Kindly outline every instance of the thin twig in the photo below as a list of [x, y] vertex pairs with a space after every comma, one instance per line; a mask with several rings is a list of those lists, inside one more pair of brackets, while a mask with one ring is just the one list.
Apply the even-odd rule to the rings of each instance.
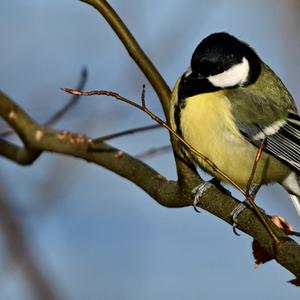
[[[101, 153], [92, 153], [88, 151], [89, 136], [86, 140], [81, 138], [74, 143], [74, 136], [79, 135], [76, 133], [61, 132], [48, 128], [44, 128], [35, 122], [15, 103], [0, 91], [0, 114], [15, 130], [23, 141], [27, 142], [30, 147], [29, 150], [34, 149], [44, 152], [50, 152], [61, 153], [86, 160], [110, 170], [115, 173], [127, 179], [141, 188], [158, 202], [168, 207], [179, 207], [186, 206], [191, 204], [191, 195], [184, 192], [177, 181], [169, 181], [149, 166], [134, 158], [122, 151], [102, 143]], [[292, 272], [298, 277], [300, 276], [299, 268], [300, 264], [299, 246], [292, 240], [288, 238], [278, 229], [274, 227], [287, 240], [274, 252], [273, 240], [261, 230], [261, 225], [258, 219], [251, 213], [247, 222], [251, 223], [250, 227], [245, 225], [242, 230], [256, 237], [262, 244], [276, 259], [280, 263]], [[155, 74], [151, 68], [143, 68], [144, 62], [131, 40], [123, 29], [124, 23], [118, 21], [119, 17], [114, 19], [115, 12], [111, 12], [110, 8], [106, 1], [102, 0], [86, 0], [86, 2], [91, 4], [101, 12], [122, 38], [123, 41], [134, 60], [138, 60], [151, 84], [154, 85], [152, 78], [156, 81], [156, 92], [160, 92], [160, 97], [165, 99], [165, 108], [168, 109], [170, 92], [167, 86], [163, 88]], [[233, 207], [237, 202], [230, 197], [222, 194], [215, 189], [212, 189], [207, 197], [203, 197], [202, 207], [229, 223], [230, 222], [229, 215], [224, 207]], [[190, 190], [191, 184], [198, 183], [200, 178], [188, 167], [183, 162], [180, 166], [188, 176], [188, 180], [182, 182], [186, 183], [187, 190]], [[35, 130], [42, 131], [44, 135], [42, 139], [35, 139]], [[182, 162], [178, 158], [175, 163]], [[166, 112], [166, 117], [168, 118], [168, 110]]]
[[93, 144], [101, 143], [101, 142], [109, 140], [116, 138], [122, 137], [128, 135], [155, 129], [161, 128], [163, 127], [159, 124], [153, 124], [155, 125], [150, 125], [139, 127], [133, 128], [119, 132], [107, 135], [97, 138], [94, 139], [90, 142]]
[[[65, 105], [56, 112], [47, 120], [43, 123], [41, 123], [45, 126], [52, 126], [56, 123], [71, 109], [78, 103], [80, 96], [78, 95], [73, 95]], [[77, 85], [76, 89], [80, 91], [85, 87], [87, 80], [88, 76], [88, 72], [86, 68], [83, 68], [81, 72], [80, 79], [80, 80]], [[0, 128], [0, 137], [3, 138], [8, 136], [14, 133], [15, 132], [11, 127], [7, 126]]]
[[279, 240], [271, 228], [266, 219], [260, 210], [257, 206], [254, 200], [254, 199], [250, 193], [250, 191], [255, 174], [257, 167], [259, 161], [262, 155], [265, 143], [265, 139], [263, 139], [257, 151], [256, 155], [251, 172], [246, 188], [246, 198], [247, 200], [251, 205], [257, 215], [273, 239], [276, 243], [279, 243]]
[[[53, 125], [59, 120], [72, 108], [77, 104], [80, 98], [80, 96], [78, 95], [73, 95], [65, 105], [59, 110], [50, 117], [47, 121], [42, 124], [45, 126], [51, 126]], [[86, 68], [83, 68], [81, 72], [80, 81], [79, 81], [76, 89], [80, 91], [85, 87], [87, 80], [88, 76], [88, 72]]]
[[[157, 202], [166, 207], [182, 207], [191, 205], [191, 195], [184, 192], [177, 182], [167, 179], [148, 165], [122, 151], [104, 143], [103, 142], [98, 152], [88, 151], [88, 147], [90, 142], [90, 138], [76, 133], [54, 130], [50, 128], [44, 128], [37, 123], [16, 103], [6, 95], [0, 91], [0, 116], [14, 129], [25, 144], [28, 145], [27, 151], [51, 152], [58, 153], [82, 159], [103, 167], [125, 178], [139, 187], [153, 198]], [[300, 247], [296, 242], [289, 238], [279, 229], [274, 224], [273, 228], [277, 235], [285, 239], [281, 246], [274, 249], [273, 240], [264, 230], [261, 230], [261, 222], [253, 214], [249, 214], [247, 222], [241, 224], [240, 229], [254, 237], [265, 249], [269, 253], [283, 266], [295, 274], [296, 277], [300, 277]], [[222, 194], [215, 189], [211, 189], [209, 194], [201, 200], [201, 207], [227, 222], [231, 222], [228, 211], [233, 209], [237, 202], [234, 198]], [[0, 145], [0, 154], [16, 162], [19, 162], [19, 151], [12, 151], [12, 153], [3, 153], [3, 147]], [[195, 185], [201, 183], [198, 177], [191, 181], [187, 180], [187, 191], [190, 191]], [[30, 159], [30, 164], [34, 161]], [[37, 132], [39, 135], [37, 139]], [[43, 134], [41, 138], [40, 133]]]
[[147, 106], [145, 104], [145, 85], [144, 83], [142, 87], [141, 98], [141, 102], [143, 107]]
[[[81, 0], [81, 1], [89, 4], [95, 8], [105, 19], [114, 31], [121, 41], [131, 57], [147, 78], [160, 100], [167, 122], [169, 122], [169, 106], [171, 94], [171, 91], [168, 85], [162, 76], [140, 46], [123, 21], [109, 3], [105, 0]], [[178, 178], [178, 183], [181, 188], [186, 189], [189, 184], [192, 180], [196, 182], [198, 181], [199, 177], [190, 166], [186, 164], [180, 159], [178, 159], [177, 153], [180, 153], [180, 149], [178, 148], [178, 144], [174, 142], [174, 137], [170, 134], [176, 166]]]
[[168, 152], [171, 150], [171, 145], [167, 145], [159, 147], [149, 149], [139, 154], [135, 155], [135, 158], [139, 159], [143, 159], [148, 158], [152, 156], [157, 155]]
[[80, 0], [91, 5], [99, 11], [115, 32], [127, 50], [129, 54], [145, 75], [161, 101], [165, 115], [168, 116], [168, 108], [169, 100], [171, 92], [167, 84], [161, 75], [145, 53], [139, 45], [125, 24], [121, 19], [116, 12], [110, 5], [107, 1], [87, 0]]
[[179, 135], [164, 121], [152, 112], [145, 106], [140, 105], [133, 101], [126, 98], [115, 92], [111, 91], [98, 90], [83, 92], [72, 89], [66, 88], [60, 88], [64, 91], [71, 94], [83, 96], [102, 95], [114, 97], [116, 99], [126, 103], [144, 112], [150, 116], [154, 121], [158, 123], [165, 128], [183, 144], [191, 150], [195, 154], [206, 162], [212, 169], [218, 173], [231, 184], [237, 189], [245, 196], [247, 196], [246, 191], [242, 188], [236, 183], [226, 174], [222, 171], [212, 162], [205, 156], [203, 155], [192, 146], [188, 143]]
[[247, 196], [251, 195], [250, 194], [250, 191], [255, 174], [257, 167], [259, 161], [263, 152], [264, 147], [265, 143], [265, 139], [264, 138], [261, 142], [260, 146], [257, 151], [256, 155], [252, 168], [250, 176], [247, 183], [246, 190]]
[[143, 92], [144, 94], [144, 88], [143, 86], [142, 97], [142, 106], [133, 101], [126, 98], [115, 92], [99, 90], [84, 92], [79, 91], [67, 88], [62, 88], [62, 90], [71, 94], [85, 96], [100, 95], [111, 96], [118, 100], [119, 100], [137, 108], [142, 111], [146, 113], [155, 121], [164, 127], [174, 136], [182, 143], [189, 148], [192, 152], [205, 161], [215, 171], [219, 174], [242, 193], [246, 197], [250, 203], [265, 227], [273, 238], [275, 242], [280, 242], [276, 236], [273, 232], [257, 206], [249, 192], [251, 185], [253, 179], [255, 174], [256, 168], [262, 154], [264, 145], [264, 140], [261, 144], [257, 152], [254, 162], [252, 170], [247, 184], [246, 191], [242, 188], [236, 183], [226, 174], [221, 170], [212, 162], [206, 157], [198, 151], [175, 132], [168, 124], [153, 113], [146, 107]]

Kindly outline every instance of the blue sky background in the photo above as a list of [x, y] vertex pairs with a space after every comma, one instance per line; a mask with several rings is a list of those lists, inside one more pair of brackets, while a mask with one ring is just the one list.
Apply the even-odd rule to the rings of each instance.
[[[206, 212], [197, 215], [192, 208], [168, 209], [160, 206], [133, 184], [102, 168], [82, 161], [60, 155], [44, 153], [31, 167], [21, 167], [0, 157], [1, 190], [16, 209], [16, 215], [22, 223], [32, 252], [44, 272], [64, 299], [131, 299], [214, 299], [236, 297], [243, 299], [299, 299], [299, 290], [287, 283], [294, 276], [273, 261], [255, 270], [251, 252], [251, 239], [244, 235], [236, 237], [228, 225]], [[69, 99], [58, 87], [75, 87], [83, 66], [88, 67], [89, 77], [86, 89], [101, 89], [114, 90], [131, 99], [138, 99], [142, 84], [147, 83], [146, 100], [152, 111], [162, 116], [160, 104], [143, 75], [132, 61], [115, 35], [100, 15], [91, 7], [78, 1], [64, 0], [0, 1], [0, 88], [20, 104], [31, 116], [40, 121], [45, 120]], [[227, 31], [250, 43], [283, 80], [299, 105], [300, 44], [299, 25], [300, 6], [296, 0], [232, 0], [220, 1], [165, 0], [161, 2], [146, 0], [109, 1], [123, 19], [143, 48], [161, 72], [170, 86], [188, 66], [191, 54], [200, 40], [212, 32]], [[94, 137], [153, 122], [145, 115], [111, 98], [85, 98], [57, 124], [54, 128], [82, 132]], [[0, 299], [33, 299], [33, 295], [24, 276], [5, 253], [4, 239], [0, 237]], [[274, 186], [262, 189], [257, 198], [258, 203], [270, 214], [279, 214], [287, 218], [296, 230], [300, 230], [299, 220], [286, 193], [280, 186]], [[110, 143], [134, 155], [153, 147], [167, 145], [169, 141], [167, 133], [163, 129], [114, 140]], [[145, 159], [149, 164], [168, 178], [175, 180], [176, 176], [172, 153]]]

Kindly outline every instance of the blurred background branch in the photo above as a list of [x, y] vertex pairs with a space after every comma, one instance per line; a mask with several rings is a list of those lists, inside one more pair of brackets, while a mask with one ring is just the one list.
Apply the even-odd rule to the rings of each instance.
[[[65, 114], [77, 104], [80, 98], [80, 96], [76, 95], [72, 95], [67, 103], [61, 108], [52, 115], [49, 119], [42, 123], [45, 126], [52, 126], [56, 123], [63, 117], [65, 116]], [[81, 72], [80, 78], [76, 89], [80, 90], [81, 91], [83, 90], [86, 84], [88, 76], [88, 72], [86, 68], [83, 68]], [[7, 126], [4, 126], [0, 127], [0, 138], [3, 138], [8, 136], [9, 135], [14, 133], [14, 131], [11, 127]]]
[[36, 299], [53, 300], [63, 299], [59, 295], [57, 289], [42, 270], [31, 251], [27, 239], [21, 217], [17, 215], [11, 203], [13, 202], [5, 192], [6, 191], [2, 183], [0, 187], [1, 192], [0, 199], [0, 225], [3, 236], [5, 251], [14, 265], [21, 270], [28, 283], [31, 288], [32, 292]]
[[[32, 229], [23, 231], [28, 244], [42, 250], [32, 253], [48, 279], [55, 277], [54, 287], [58, 282], [65, 299], [94, 299], [100, 296], [109, 299], [198, 299], [200, 293], [204, 298], [217, 299], [242, 293], [244, 300], [271, 297], [275, 300], [286, 298], [298, 300], [300, 294], [293, 286], [283, 283], [291, 277], [290, 273], [272, 262], [254, 272], [251, 265], [250, 240], [247, 235], [237, 238], [233, 236], [230, 227], [204, 211], [195, 215], [191, 209], [164, 209], [133, 185], [102, 168], [64, 155], [53, 155], [44, 153], [36, 164], [23, 168], [0, 157], [0, 163], [9, 198], [15, 211], [26, 214], [26, 223]], [[62, 86], [74, 86], [82, 64], [86, 65], [90, 74], [86, 89], [116, 90], [133, 100], [146, 79], [129, 57], [119, 41], [96, 11], [78, 1], [72, 2], [65, 0], [53, 1], [17, 0], [0, 2], [0, 24], [1, 42], [0, 76], [1, 88], [14, 99], [36, 120], [47, 120], [61, 105], [62, 94], [58, 88]], [[149, 1], [110, 1], [170, 85], [187, 69], [192, 51], [202, 38], [212, 32], [227, 31], [250, 43], [260, 55], [281, 77], [297, 101], [300, 97], [299, 84], [299, 9], [295, 0], [256, 0], [249, 2], [231, 0], [225, 1], [195, 1], [167, 0], [159, 4]], [[97, 101], [79, 102], [54, 127], [61, 129], [67, 128], [73, 132], [86, 132], [89, 136], [100, 137], [129, 128], [146, 127], [145, 117], [129, 108], [110, 101]], [[164, 145], [169, 138], [165, 130], [149, 130], [140, 135], [130, 135], [109, 141], [115, 148], [136, 154]], [[262, 190], [257, 200], [267, 213], [283, 215], [299, 231], [299, 221], [284, 192], [275, 185]], [[6, 257], [0, 252], [1, 299], [20, 300], [31, 300], [34, 295], [26, 295], [24, 288], [26, 277], [8, 271], [5, 267]], [[168, 178], [177, 178], [172, 155], [164, 151], [158, 155], [146, 157], [149, 164]], [[158, 116], [163, 114], [159, 101], [149, 101], [148, 105]], [[147, 99], [155, 99], [155, 93], [149, 88]], [[13, 136], [8, 139], [14, 146], [18, 144], [17, 137]], [[229, 210], [235, 203], [226, 198]], [[218, 192], [213, 197], [218, 201]], [[0, 236], [0, 245], [5, 245]], [[211, 206], [207, 200], [207, 210]]]
[[[160, 204], [167, 207], [180, 207], [191, 205], [193, 200], [190, 192], [194, 186], [198, 185], [193, 179], [188, 178], [188, 193], [184, 192], [179, 184], [173, 181], [168, 180], [149, 166], [129, 155], [123, 151], [112, 147], [104, 143], [97, 143], [97, 149], [91, 147], [93, 140], [82, 134], [69, 132], [65, 130], [61, 131], [56, 131], [52, 129], [41, 126], [37, 123], [20, 107], [11, 99], [2, 92], [0, 95], [0, 114], [15, 130], [24, 143], [24, 148], [17, 149], [17, 146], [10, 144], [5, 147], [0, 148], [0, 153], [10, 159], [23, 164], [28, 160], [29, 164], [34, 161], [30, 159], [38, 156], [39, 152], [48, 151], [66, 154], [86, 160], [102, 166], [127, 179], [138, 186]], [[258, 241], [263, 248], [282, 265], [293, 273], [297, 278], [300, 277], [300, 260], [294, 258], [296, 257], [300, 258], [300, 246], [292, 240], [287, 237], [284, 233], [277, 228], [273, 226], [274, 232], [278, 233], [278, 239], [285, 240], [285, 243], [274, 244], [272, 239], [261, 223], [256, 221], [254, 216], [250, 217], [244, 214], [239, 221], [239, 229], [249, 234]], [[238, 200], [232, 198], [231, 204], [228, 199], [228, 195], [215, 191], [205, 194], [199, 202], [199, 206], [209, 211], [215, 215], [229, 223], [233, 222], [230, 215], [233, 208], [232, 204]], [[70, 89], [63, 88], [64, 91], [78, 95], [99, 95], [112, 96], [121, 101], [131, 105], [148, 114], [161, 125], [167, 128], [167, 124], [154, 114], [145, 106], [144, 89], [142, 95], [142, 104], [140, 105], [114, 92], [104, 91], [81, 92]], [[20, 161], [20, 156], [25, 153], [26, 157]], [[231, 206], [230, 210], [226, 210], [227, 206]], [[248, 225], [251, 218], [251, 226]], [[273, 225], [269, 220], [269, 226]]]

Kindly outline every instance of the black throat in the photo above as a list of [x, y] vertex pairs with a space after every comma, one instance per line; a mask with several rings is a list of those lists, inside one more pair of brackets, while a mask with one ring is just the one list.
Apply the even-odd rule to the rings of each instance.
[[182, 130], [180, 123], [181, 115], [181, 110], [185, 108], [186, 104], [187, 98], [190, 97], [200, 94], [218, 91], [221, 88], [216, 87], [209, 82], [206, 78], [196, 80], [187, 82], [184, 81], [184, 76], [186, 75], [182, 75], [178, 87], [178, 101], [174, 109], [174, 118], [176, 126], [176, 131], [179, 135], [183, 137]]

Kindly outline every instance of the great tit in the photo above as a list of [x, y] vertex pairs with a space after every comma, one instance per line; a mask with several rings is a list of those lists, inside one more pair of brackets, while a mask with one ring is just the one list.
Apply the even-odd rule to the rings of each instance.
[[[277, 182], [286, 189], [299, 215], [300, 215], [300, 119], [293, 98], [277, 75], [263, 62], [252, 48], [244, 42], [227, 33], [222, 32], [211, 34], [200, 42], [192, 55], [190, 67], [177, 81], [173, 90], [169, 109], [171, 127], [188, 143], [212, 162], [242, 188], [246, 189], [258, 149], [264, 139], [264, 149], [255, 171], [255, 175], [252, 181], [252, 188], [256, 193], [261, 185]], [[186, 146], [182, 145], [182, 153], [187, 160], [200, 167], [221, 181], [226, 181], [200, 157], [194, 154]]]

